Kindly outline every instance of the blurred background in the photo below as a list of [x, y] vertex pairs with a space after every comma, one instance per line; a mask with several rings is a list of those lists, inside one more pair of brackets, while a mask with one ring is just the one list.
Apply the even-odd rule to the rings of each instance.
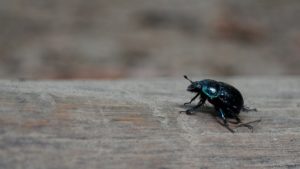
[[87, 0], [0, 0], [0, 78], [5, 79], [106, 79], [156, 77], [180, 77], [184, 74], [193, 75], [214, 75], [223, 76], [246, 75], [300, 75], [300, 0], [183, 0]]

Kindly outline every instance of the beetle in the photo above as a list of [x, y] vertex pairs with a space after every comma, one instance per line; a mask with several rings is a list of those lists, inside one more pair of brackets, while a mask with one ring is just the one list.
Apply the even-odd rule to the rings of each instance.
[[[257, 120], [245, 123], [242, 123], [238, 115], [242, 111], [257, 111], [256, 107], [252, 109], [251, 108], [244, 106], [244, 102], [243, 97], [239, 90], [232, 86], [226, 83], [213, 80], [209, 79], [205, 79], [200, 81], [193, 81], [189, 79], [185, 74], [183, 77], [192, 83], [188, 86], [187, 91], [197, 94], [188, 102], [184, 103], [184, 105], [191, 104], [197, 97], [201, 98], [197, 105], [189, 109], [180, 112], [184, 112], [188, 115], [191, 115], [193, 111], [201, 107], [207, 101], [212, 104], [217, 112], [218, 117], [222, 119], [223, 123], [218, 122], [225, 127], [231, 132], [234, 133], [234, 130], [229, 127], [228, 123], [232, 123], [237, 125], [237, 127], [242, 127], [240, 126], [246, 127], [252, 131], [253, 131], [253, 127], [249, 123], [259, 122], [262, 120]], [[230, 121], [227, 119], [235, 119], [235, 121]]]

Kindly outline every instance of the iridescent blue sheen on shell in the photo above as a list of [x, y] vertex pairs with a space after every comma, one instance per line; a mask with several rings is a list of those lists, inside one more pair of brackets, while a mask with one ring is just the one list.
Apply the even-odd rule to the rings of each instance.
[[[183, 112], [187, 114], [192, 114], [192, 111], [200, 107], [204, 104], [206, 100], [212, 104], [218, 113], [218, 115], [223, 121], [226, 128], [232, 132], [234, 132], [228, 125], [227, 118], [232, 118], [236, 120], [235, 124], [239, 124], [239, 126], [245, 126], [252, 130], [252, 126], [249, 125], [249, 123], [242, 123], [238, 116], [241, 110], [248, 111], [256, 111], [256, 109], [251, 109], [244, 106], [244, 102], [243, 97], [239, 90], [232, 86], [226, 83], [213, 80], [209, 79], [205, 79], [200, 81], [192, 81], [186, 75], [183, 77], [191, 82], [187, 89], [190, 92], [197, 93], [190, 101], [183, 105], [190, 104], [198, 97], [200, 97], [199, 103], [195, 106]], [[261, 121], [257, 120], [253, 122]]]

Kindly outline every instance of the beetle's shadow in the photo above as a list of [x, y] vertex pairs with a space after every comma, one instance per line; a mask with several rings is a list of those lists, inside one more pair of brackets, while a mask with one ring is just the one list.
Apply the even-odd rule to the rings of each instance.
[[[215, 108], [206, 104], [204, 104], [204, 105], [199, 108], [198, 108], [194, 110], [193, 109], [192, 115], [195, 115], [199, 113], [208, 114], [213, 115], [211, 116], [216, 116], [217, 114]], [[196, 106], [197, 105], [181, 105], [183, 104], [179, 105], [179, 107], [183, 109], [182, 111], [185, 111], [192, 108]]]

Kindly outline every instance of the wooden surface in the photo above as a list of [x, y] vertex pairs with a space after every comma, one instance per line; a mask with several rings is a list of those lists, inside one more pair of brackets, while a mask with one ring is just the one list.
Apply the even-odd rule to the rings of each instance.
[[300, 167], [300, 78], [296, 77], [254, 78], [216, 78], [234, 85], [241, 90], [248, 106], [257, 108], [258, 112], [241, 113], [241, 118], [244, 122], [261, 118], [262, 122], [255, 124], [253, 133], [244, 128], [237, 129], [234, 135], [215, 121], [214, 111], [209, 104], [197, 111], [196, 115], [190, 116], [177, 113], [186, 108], [181, 105], [190, 99], [193, 95], [185, 91], [189, 81], [183, 79], [159, 79], [137, 80], [107, 81], [77, 81], [61, 82], [45, 81], [41, 82], [17, 81], [0, 81], [0, 168], [28, 168], [32, 169], [55, 168], [69, 169], [84, 168], [96, 169], [101, 168], [147, 168], [151, 169], [192, 168], [203, 169], [218, 168], [222, 169], [233, 168], [285, 168], [292, 169]]

